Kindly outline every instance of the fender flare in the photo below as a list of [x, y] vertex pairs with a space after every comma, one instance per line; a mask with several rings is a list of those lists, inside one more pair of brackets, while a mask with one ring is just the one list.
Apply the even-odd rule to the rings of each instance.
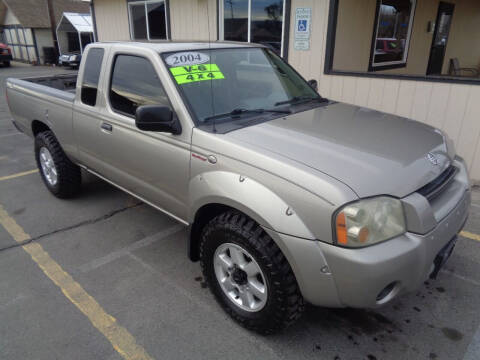
[[207, 204], [221, 204], [238, 210], [250, 217], [263, 227], [282, 233], [297, 237], [308, 239], [314, 239], [314, 236], [300, 218], [289, 206], [286, 202], [270, 189], [258, 182], [254, 180], [235, 173], [224, 171], [214, 171], [205, 173], [198, 175], [191, 179], [189, 186], [189, 194], [191, 194], [190, 204], [189, 223], [194, 223], [197, 211]]

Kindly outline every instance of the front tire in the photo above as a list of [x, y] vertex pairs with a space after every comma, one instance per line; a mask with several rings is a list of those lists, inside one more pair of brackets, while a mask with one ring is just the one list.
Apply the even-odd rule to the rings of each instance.
[[81, 183], [81, 169], [69, 159], [61, 147], [52, 131], [46, 131], [38, 134], [35, 138], [35, 154], [37, 165], [43, 181], [52, 194], [59, 198], [70, 198], [74, 196], [80, 191]]
[[10, 61], [4, 61], [3, 64], [5, 67], [10, 67], [11, 64]]
[[218, 216], [209, 222], [202, 232], [200, 247], [200, 257], [202, 270], [206, 281], [218, 302], [233, 319], [246, 328], [264, 334], [275, 333], [287, 327], [299, 318], [304, 309], [304, 301], [301, 295], [294, 275], [288, 262], [278, 247], [265, 231], [251, 219], [240, 213], [233, 211], [229, 211]]

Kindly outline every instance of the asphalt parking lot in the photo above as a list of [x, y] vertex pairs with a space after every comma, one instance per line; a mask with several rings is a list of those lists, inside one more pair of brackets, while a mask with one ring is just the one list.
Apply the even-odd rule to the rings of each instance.
[[473, 360], [480, 357], [480, 189], [474, 190], [471, 216], [451, 258], [437, 280], [427, 282], [418, 292], [407, 295], [380, 309], [368, 310], [308, 308], [301, 320], [282, 334], [265, 337], [248, 332], [234, 323], [217, 305], [203, 282], [199, 264], [190, 262], [186, 255], [186, 232], [183, 226], [159, 212], [96, 178], [85, 175], [82, 195], [72, 200], [59, 200], [50, 194], [35, 171], [32, 140], [14, 129], [4, 97], [4, 82], [7, 77], [23, 77], [64, 72], [64, 69], [27, 66], [13, 63], [11, 68], [0, 68], [0, 217], [7, 226], [0, 226], [0, 359], [7, 359], [269, 359], [458, 359]]

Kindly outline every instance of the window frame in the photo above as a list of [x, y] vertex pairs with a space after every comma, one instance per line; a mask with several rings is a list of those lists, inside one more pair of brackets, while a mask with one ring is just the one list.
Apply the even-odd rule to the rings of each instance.
[[[282, 24], [281, 45], [280, 57], [286, 60], [288, 59], [290, 23], [291, 11], [291, 0], [282, 0], [283, 2]], [[217, 0], [217, 26], [218, 40], [225, 41], [224, 36], [224, 9], [224, 0]], [[248, 26], [247, 43], [251, 43], [251, 2], [255, 0], [243, 0], [248, 2]]]
[[110, 93], [112, 84], [116, 61], [119, 56], [129, 56], [136, 57], [144, 59], [149, 62], [157, 76], [159, 80], [167, 99], [169, 105], [173, 111], [172, 103], [164, 85], [158, 72], [151, 60], [147, 56], [126, 52], [117, 52], [113, 54], [112, 53], [112, 57], [110, 61], [110, 72], [108, 82], [108, 86], [106, 90], [106, 103], [108, 104], [108, 108], [112, 113], [126, 117], [135, 120], [135, 115], [123, 112], [113, 107], [111, 100]]
[[414, 19], [416, 11], [417, 0], [411, 0], [411, 6], [409, 21], [409, 25], [407, 31], [407, 36], [402, 60], [398, 61], [392, 61], [379, 63], [378, 62], [376, 66], [374, 62], [375, 56], [376, 43], [378, 35], [379, 25], [380, 12], [380, 8], [382, 4], [382, 0], [377, 0], [376, 10], [374, 24], [374, 28], [372, 34], [372, 40], [369, 63], [369, 67], [368, 71], [379, 71], [391, 69], [402, 68], [407, 66], [409, 50], [410, 50], [410, 43], [413, 30], [414, 23]]
[[470, 78], [463, 78], [450, 76], [414, 75], [367, 72], [335, 70], [333, 68], [335, 48], [338, 8], [339, 0], [329, 0], [329, 10], [324, 63], [323, 74], [328, 75], [347, 76], [361, 78], [375, 78], [418, 81], [434, 83], [446, 83], [459, 84], [480, 85], [480, 79]]
[[[127, 0], [127, 12], [128, 18], [130, 39], [134, 41], [145, 41], [166, 40], [171, 40], [170, 25], [170, 18], [169, 14], [170, 10], [168, 0]], [[150, 30], [149, 25], [147, 5], [152, 4], [160, 4], [160, 2], [164, 4], [165, 13], [166, 39], [150, 39]], [[131, 13], [131, 5], [143, 5], [144, 6], [146, 26], [146, 31], [147, 39], [135, 39], [134, 34], [134, 30], [133, 21]]]

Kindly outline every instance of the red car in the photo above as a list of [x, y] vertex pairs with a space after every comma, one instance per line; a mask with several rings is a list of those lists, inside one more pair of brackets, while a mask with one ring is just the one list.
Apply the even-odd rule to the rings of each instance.
[[4, 66], [10, 66], [10, 62], [12, 59], [12, 55], [11, 50], [6, 44], [2, 43], [0, 43], [0, 62], [3, 63]]

